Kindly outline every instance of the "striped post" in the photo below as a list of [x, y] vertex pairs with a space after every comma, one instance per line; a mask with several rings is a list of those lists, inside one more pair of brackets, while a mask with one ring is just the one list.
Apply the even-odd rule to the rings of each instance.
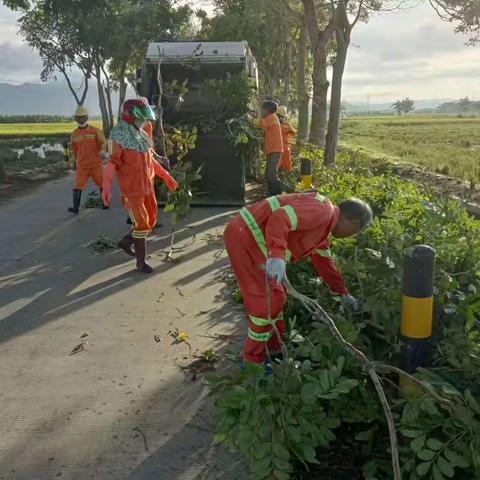
[[63, 146], [63, 149], [64, 159], [67, 164], [69, 164], [69, 146], [68, 142], [65, 142]]
[[[401, 354], [401, 366], [404, 371], [411, 374], [415, 372], [418, 367], [427, 367], [430, 362], [430, 341], [432, 334], [433, 308], [433, 294], [435, 263], [435, 250], [429, 246], [419, 245], [409, 249], [405, 252], [404, 269], [404, 278], [401, 323], [401, 339], [402, 343]], [[400, 383], [403, 391], [411, 386], [407, 378], [401, 376]]]
[[313, 190], [312, 179], [313, 178], [312, 171], [312, 164], [311, 160], [306, 158], [299, 159], [301, 163], [300, 182], [300, 191]]

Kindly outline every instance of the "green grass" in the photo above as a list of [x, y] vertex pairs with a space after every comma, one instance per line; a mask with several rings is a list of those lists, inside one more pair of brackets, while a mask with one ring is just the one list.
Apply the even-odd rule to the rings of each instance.
[[[70, 123], [49, 123], [27, 124], [0, 124], [0, 138], [14, 138], [37, 137], [64, 137], [69, 135], [75, 129], [77, 125], [74, 121]], [[91, 124], [101, 128], [101, 121], [94, 121], [90, 121]]]
[[375, 157], [384, 157], [390, 160], [418, 164], [431, 170], [447, 174], [468, 180], [480, 179], [480, 118], [461, 118], [449, 116], [437, 116], [380, 117], [363, 117], [347, 118], [342, 120], [340, 144], [345, 147], [355, 149], [361, 148], [368, 154]]

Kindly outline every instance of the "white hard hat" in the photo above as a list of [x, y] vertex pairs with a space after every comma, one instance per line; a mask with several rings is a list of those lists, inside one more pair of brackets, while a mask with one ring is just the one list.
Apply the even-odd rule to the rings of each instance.
[[74, 114], [74, 117], [78, 117], [89, 116], [88, 111], [85, 107], [80, 105], [80, 106], [77, 107]]
[[278, 116], [286, 117], [287, 115], [287, 108], [285, 106], [281, 105], [279, 105], [277, 109], [276, 114]]

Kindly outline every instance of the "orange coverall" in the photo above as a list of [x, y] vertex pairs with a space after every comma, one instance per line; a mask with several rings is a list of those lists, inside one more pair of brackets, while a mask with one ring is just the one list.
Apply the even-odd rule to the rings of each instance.
[[290, 125], [288, 121], [284, 121], [281, 125], [283, 144], [283, 151], [281, 159], [279, 168], [285, 170], [290, 171], [292, 168], [292, 163], [291, 150], [290, 146], [291, 142], [296, 135], [296, 130]]
[[310, 258], [319, 276], [323, 278], [332, 291], [344, 295], [348, 293], [341, 275], [337, 269], [330, 253], [328, 236], [339, 219], [339, 209], [326, 198], [316, 193], [304, 193], [272, 197], [243, 209], [227, 225], [224, 236], [226, 248], [233, 269], [236, 275], [249, 319], [248, 333], [242, 357], [248, 362], [263, 363], [267, 347], [269, 351], [276, 352], [280, 350], [280, 341], [273, 331], [272, 320], [282, 336], [285, 331], [285, 324], [282, 313], [286, 297], [286, 289], [271, 279], [267, 280], [270, 290], [270, 321], [268, 317], [266, 274], [264, 268], [267, 258], [284, 258], [288, 261], [293, 262], [306, 257]]
[[131, 149], [123, 149], [117, 142], [112, 142], [112, 150], [110, 154], [110, 161], [117, 166], [116, 174], [122, 198], [122, 204], [127, 210], [132, 221], [133, 229], [132, 237], [137, 238], [146, 238], [155, 225], [157, 217], [157, 203], [153, 183], [156, 169], [161, 168], [167, 175], [167, 172], [157, 163], [152, 158], [153, 153], [151, 149], [146, 152], [141, 152]]
[[266, 116], [255, 122], [256, 126], [264, 130], [264, 147], [265, 157], [273, 153], [282, 153], [284, 149], [282, 137], [282, 133], [279, 120], [277, 116], [273, 113]]
[[78, 128], [73, 131], [71, 137], [71, 150], [73, 154], [73, 160], [76, 164], [76, 180], [75, 189], [80, 190], [84, 190], [90, 176], [98, 187], [102, 189], [103, 177], [103, 173], [102, 160], [99, 154], [104, 147], [106, 141], [102, 131], [96, 127], [88, 125], [86, 128]]

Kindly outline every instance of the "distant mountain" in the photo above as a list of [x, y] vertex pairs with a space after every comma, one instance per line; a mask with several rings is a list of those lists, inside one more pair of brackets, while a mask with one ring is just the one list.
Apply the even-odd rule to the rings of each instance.
[[[393, 101], [388, 103], [379, 103], [353, 102], [346, 101], [342, 103], [345, 106], [347, 114], [356, 114], [372, 112], [386, 113], [387, 112], [394, 112], [391, 108]], [[415, 100], [415, 104], [416, 110], [429, 110], [436, 109], [439, 105], [452, 100], [450, 99], [427, 99], [425, 100]]]
[[[8, 115], [51, 114], [71, 116], [76, 106], [74, 98], [70, 93], [66, 84], [60, 81], [58, 82], [52, 82], [35, 84], [27, 83], [20, 85], [14, 85], [6, 83], [0, 83], [0, 114]], [[95, 82], [91, 82], [85, 105], [89, 109], [91, 116], [96, 116], [100, 114], [98, 103], [98, 96]], [[118, 100], [118, 96], [114, 94], [112, 100], [114, 110], [116, 110]]]

